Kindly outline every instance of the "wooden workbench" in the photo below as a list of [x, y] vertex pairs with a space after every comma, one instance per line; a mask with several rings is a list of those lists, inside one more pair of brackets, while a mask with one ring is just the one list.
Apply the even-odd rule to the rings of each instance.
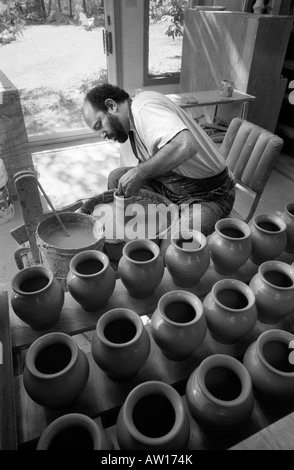
[[[208, 331], [204, 341], [198, 350], [187, 359], [179, 362], [168, 360], [154, 342], [150, 333], [150, 318], [156, 307], [159, 298], [167, 291], [179, 289], [173, 282], [167, 270], [154, 296], [143, 300], [133, 299], [118, 278], [115, 290], [106, 308], [93, 313], [85, 312], [68, 292], [65, 296], [65, 301], [60, 320], [54, 329], [38, 332], [33, 330], [16, 317], [4, 295], [0, 297], [2, 311], [6, 302], [6, 309], [10, 314], [11, 346], [8, 340], [4, 345], [6, 358], [8, 347], [13, 354], [13, 367], [6, 369], [6, 384], [11, 383], [10, 393], [5, 395], [0, 402], [1, 419], [0, 424], [0, 436], [10, 431], [10, 444], [4, 441], [2, 447], [15, 445], [15, 435], [17, 435], [17, 449], [34, 449], [38, 439], [48, 424], [62, 414], [73, 412], [81, 412], [101, 422], [117, 450], [116, 425], [117, 414], [128, 394], [139, 383], [149, 380], [161, 380], [173, 386], [181, 395], [185, 403], [185, 388], [188, 377], [204, 358], [215, 353], [228, 354], [241, 360], [247, 347], [266, 329], [278, 328], [294, 332], [294, 312], [275, 325], [267, 325], [258, 321], [250, 333], [233, 345], [223, 345], [214, 340]], [[24, 388], [22, 375], [27, 347], [38, 337], [50, 331], [62, 331], [72, 335], [87, 355], [90, 367], [90, 376], [86, 387], [74, 405], [64, 410], [50, 410], [36, 404], [27, 394]], [[91, 339], [98, 319], [106, 311], [116, 307], [126, 307], [135, 310], [141, 317], [151, 338], [151, 353], [144, 366], [133, 380], [123, 383], [113, 382], [101, 371], [94, 361], [91, 354]], [[250, 421], [238, 432], [223, 438], [215, 438], [205, 433], [190, 416], [191, 434], [187, 450], [208, 449], [228, 449], [234, 446], [252, 449], [253, 443], [260, 442], [261, 447], [268, 439], [262, 438], [264, 431], [270, 432], [270, 425], [276, 423], [275, 429], [280, 430], [282, 425], [294, 419], [291, 414], [294, 410], [294, 405], [270, 407], [255, 400], [255, 405]], [[187, 289], [203, 299], [215, 282], [226, 277], [215, 273], [212, 263], [196, 287]], [[258, 267], [249, 261], [233, 276], [247, 283], [257, 271]], [[288, 263], [294, 262], [294, 256], [284, 253], [278, 258]], [[287, 448], [294, 448], [293, 433], [287, 433]], [[7, 408], [10, 404], [9, 420], [6, 419], [5, 430], [1, 429], [3, 414], [7, 418]], [[250, 439], [256, 432], [260, 437], [259, 441]], [[16, 421], [14, 417], [12, 403], [12, 392], [14, 392], [14, 406]], [[2, 334], [3, 330], [0, 330], [0, 341]]]

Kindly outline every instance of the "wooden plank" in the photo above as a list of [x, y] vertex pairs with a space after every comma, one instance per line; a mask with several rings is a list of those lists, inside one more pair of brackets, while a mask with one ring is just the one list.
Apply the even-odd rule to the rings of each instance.
[[[99, 317], [108, 310], [119, 307], [132, 309], [141, 316], [153, 313], [161, 296], [169, 291], [180, 289], [173, 281], [167, 269], [165, 269], [164, 277], [153, 295], [144, 300], [132, 298], [119, 278], [117, 279], [115, 289], [106, 307], [96, 312], [89, 313], [84, 310], [72, 297], [69, 292], [65, 292], [65, 300], [60, 319], [53, 329], [44, 331], [37, 331], [33, 330], [19, 319], [15, 314], [11, 307], [10, 312], [11, 333], [13, 350], [24, 349], [28, 347], [32, 342], [40, 336], [50, 331], [61, 331], [72, 335], [95, 329]], [[211, 262], [210, 266], [197, 285], [191, 288], [185, 288], [182, 290], [187, 290], [193, 293], [202, 299], [210, 291], [212, 287], [218, 280], [230, 277], [216, 273]], [[258, 270], [258, 267], [249, 260], [234, 274], [234, 278], [244, 282], [248, 282]], [[278, 259], [289, 264], [294, 261], [294, 254], [283, 253]], [[284, 319], [279, 324], [282, 329], [284, 326], [289, 328], [288, 319]]]
[[220, 95], [219, 90], [209, 90], [207, 91], [202, 91], [173, 94], [167, 94], [166, 96], [179, 106], [185, 109], [186, 108], [207, 106], [238, 103], [242, 103], [255, 100], [254, 96], [241, 92], [235, 89], [231, 97], [224, 97]]
[[12, 364], [11, 341], [9, 327], [9, 313], [8, 294], [5, 290], [0, 293], [0, 398], [0, 450], [15, 450], [17, 447], [17, 440], [16, 425], [14, 401], [13, 366]]
[[280, 420], [262, 430], [258, 433], [252, 436], [232, 447], [230, 450], [294, 450], [294, 413], [292, 413]]

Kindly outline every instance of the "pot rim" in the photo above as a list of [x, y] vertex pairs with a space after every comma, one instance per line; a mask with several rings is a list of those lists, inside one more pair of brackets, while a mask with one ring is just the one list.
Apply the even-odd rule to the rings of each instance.
[[[130, 309], [124, 308], [116, 308], [110, 310], [106, 312], [101, 316], [97, 322], [96, 327], [96, 333], [102, 343], [107, 346], [110, 346], [111, 348], [120, 349], [124, 347], [130, 346], [136, 342], [143, 333], [144, 326], [142, 321], [140, 317], [137, 313]], [[106, 326], [110, 323], [117, 319], [126, 319], [130, 321], [136, 328], [136, 333], [132, 339], [124, 343], [115, 343], [110, 341], [105, 337], [104, 332]]]
[[[26, 355], [25, 362], [26, 366], [28, 370], [32, 375], [36, 377], [44, 380], [48, 380], [59, 377], [63, 375], [69, 371], [74, 365], [78, 357], [79, 348], [77, 344], [73, 338], [69, 335], [65, 333], [59, 332], [53, 332], [44, 335], [35, 340], [30, 346]], [[61, 370], [55, 373], [49, 374], [43, 373], [38, 370], [35, 365], [35, 360], [39, 352], [47, 346], [54, 344], [61, 344], [68, 346], [71, 352], [71, 358], [68, 364]]]
[[[263, 348], [266, 343], [270, 341], [279, 340], [283, 343], [289, 345], [290, 341], [294, 341], [294, 335], [287, 331], [275, 329], [271, 329], [264, 332], [257, 338], [256, 343], [256, 349], [258, 357], [264, 366], [271, 371], [276, 374], [282, 377], [294, 377], [294, 368], [292, 372], [287, 372], [281, 371], [270, 365], [266, 360], [263, 354]], [[290, 355], [290, 348], [289, 353]]]
[[[194, 324], [199, 321], [203, 317], [204, 313], [203, 304], [199, 298], [194, 294], [188, 291], [180, 290], [174, 290], [166, 293], [161, 296], [158, 302], [157, 308], [160, 315], [167, 323], [173, 326], [177, 326], [179, 328], [185, 328], [190, 326]], [[184, 323], [176, 322], [170, 319], [166, 316], [165, 311], [166, 306], [173, 302], [177, 301], [182, 301], [192, 306], [195, 311], [195, 317], [189, 322]], [[169, 301], [170, 297], [173, 300]]]
[[[132, 438], [139, 440], [148, 446], [157, 445], [163, 445], [169, 442], [170, 438], [171, 438], [179, 433], [185, 421], [185, 410], [179, 394], [172, 386], [164, 382], [152, 380], [152, 381], [143, 382], [131, 390], [126, 399], [122, 409], [125, 425]], [[169, 400], [173, 407], [175, 414], [175, 421], [172, 427], [168, 433], [162, 436], [154, 438], [155, 437], [149, 437], [141, 433], [136, 427], [132, 417], [134, 408], [138, 401], [147, 395], [149, 391], [153, 394], [164, 396]]]
[[[98, 250], [86, 250], [75, 255], [70, 261], [69, 265], [70, 271], [78, 277], [83, 278], [92, 278], [98, 276], [102, 274], [107, 270], [110, 265], [109, 257], [104, 253]], [[80, 262], [84, 260], [92, 260], [94, 259], [99, 261], [103, 264], [103, 268], [99, 271], [95, 273], [89, 274], [83, 274], [77, 271], [77, 267]]]
[[[286, 224], [282, 218], [274, 214], [261, 214], [254, 217], [252, 222], [255, 228], [260, 231], [267, 234], [271, 234], [272, 235], [281, 233], [286, 231]], [[258, 224], [261, 222], [270, 222], [276, 225], [280, 229], [277, 231], [272, 231], [261, 228]]]
[[[250, 238], [252, 233], [250, 228], [248, 224], [243, 221], [236, 218], [223, 218], [219, 220], [218, 220], [215, 225], [215, 231], [222, 237], [228, 240], [233, 241], [243, 241]], [[244, 236], [242, 237], [238, 237], [238, 238], [227, 235], [222, 232], [221, 229], [226, 228], [224, 227], [235, 228], [243, 232]]]
[[[277, 290], [286, 291], [290, 290], [294, 288], [294, 268], [290, 265], [284, 262], [276, 260], [269, 260], [262, 263], [258, 268], [258, 273], [262, 279], [265, 284]], [[264, 274], [269, 271], [277, 271], [284, 274], [288, 276], [292, 282], [292, 285], [287, 287], [279, 286], [273, 284], [264, 277]]]
[[44, 431], [39, 440], [37, 446], [37, 450], [44, 450], [48, 449], [53, 437], [57, 435], [62, 431], [67, 428], [73, 425], [78, 425], [82, 427], [88, 431], [92, 439], [93, 443], [93, 450], [97, 450], [101, 449], [102, 443], [102, 437], [99, 428], [95, 422], [89, 416], [79, 413], [68, 413], [70, 414], [63, 415], [51, 422]]
[[[182, 252], [189, 253], [199, 252], [200, 251], [204, 249], [207, 245], [207, 240], [206, 236], [199, 231], [195, 230], [190, 230], [186, 229], [188, 230], [178, 230], [172, 233], [171, 238], [171, 243], [175, 248], [176, 249]], [[197, 248], [183, 248], [177, 245], [177, 240], [179, 240], [182, 238], [185, 240], [191, 238], [191, 236], [199, 242], [200, 246]], [[188, 235], [188, 237], [187, 238], [182, 236], [183, 235]]]
[[294, 202], [290, 202], [285, 205], [285, 211], [289, 217], [294, 218], [294, 214], [291, 212], [289, 212], [294, 210]]
[[[252, 393], [252, 382], [250, 374], [243, 364], [235, 358], [224, 354], [215, 354], [204, 359], [196, 369], [195, 373], [198, 379], [199, 386], [203, 394], [211, 401], [215, 404], [227, 407], [234, 407], [243, 403], [246, 398]], [[236, 374], [241, 383], [241, 391], [239, 396], [232, 400], [222, 400], [212, 395], [207, 388], [205, 382], [205, 377], [207, 372], [216, 367], [226, 367]]]
[[[45, 292], [52, 284], [55, 279], [52, 271], [45, 267], [40, 265], [30, 266], [32, 267], [25, 268], [20, 271], [12, 278], [11, 285], [12, 289], [17, 293], [21, 295], [28, 296], [33, 296], [40, 293]], [[39, 275], [40, 277], [44, 277], [48, 279], [48, 283], [42, 288], [38, 290], [31, 292], [21, 291], [20, 286], [24, 281], [33, 278], [31, 277], [36, 277]]]
[[[241, 313], [246, 311], [252, 308], [256, 304], [256, 300], [255, 295], [250, 287], [242, 281], [234, 279], [223, 279], [216, 282], [213, 286], [211, 290], [214, 302], [221, 308], [231, 313], [237, 313], [235, 312]], [[233, 290], [242, 293], [247, 299], [248, 303], [245, 307], [241, 308], [235, 308], [229, 307], [225, 305], [218, 300], [217, 294], [224, 289]]]
[[[132, 264], [140, 266], [150, 264], [154, 262], [155, 260], [159, 258], [160, 254], [160, 250], [157, 244], [148, 239], [134, 239], [136, 240], [131, 240], [126, 243], [123, 248], [122, 253], [123, 257], [127, 260]], [[136, 249], [140, 249], [141, 248], [146, 249], [152, 252], [154, 256], [149, 260], [145, 261], [141, 261], [133, 260], [129, 255], [130, 252]]]

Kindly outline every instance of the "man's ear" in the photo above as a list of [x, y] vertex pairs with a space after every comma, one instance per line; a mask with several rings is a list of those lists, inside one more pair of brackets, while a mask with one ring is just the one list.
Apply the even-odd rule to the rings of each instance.
[[109, 111], [111, 111], [116, 112], [117, 108], [117, 105], [115, 101], [110, 98], [107, 98], [105, 101], [105, 105], [106, 105]]

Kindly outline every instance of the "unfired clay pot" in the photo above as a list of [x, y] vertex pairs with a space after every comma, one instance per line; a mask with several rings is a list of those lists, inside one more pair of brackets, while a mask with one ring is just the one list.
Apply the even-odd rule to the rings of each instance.
[[236, 359], [227, 355], [217, 354], [205, 358], [189, 377], [186, 388], [186, 399], [188, 408], [195, 421], [207, 432], [212, 434], [221, 435], [231, 433], [243, 427], [250, 418], [253, 410], [254, 401], [252, 389], [252, 384], [250, 376], [246, 368]]
[[117, 308], [107, 312], [98, 320], [95, 333], [93, 335], [91, 346], [91, 351], [94, 359], [98, 366], [114, 381], [121, 382], [129, 380], [135, 376], [143, 366], [147, 360], [150, 352], [150, 339], [147, 331], [140, 318], [134, 311], [123, 308]]
[[209, 330], [213, 338], [222, 343], [227, 344], [231, 344], [242, 338], [252, 330], [256, 323], [257, 317], [257, 310], [255, 301], [255, 297], [251, 289], [244, 283], [238, 280], [230, 279], [224, 279], [215, 283], [210, 291], [206, 296], [203, 302], [203, 307]]
[[11, 284], [13, 291], [11, 297], [11, 304], [14, 311], [19, 318], [36, 330], [41, 330], [53, 327], [59, 320], [64, 303], [64, 291], [59, 281], [55, 279], [53, 273], [48, 269], [42, 266], [32, 266], [24, 269], [18, 272], [13, 278]]
[[252, 233], [251, 237], [252, 245], [252, 252], [250, 258], [252, 262], [259, 265], [265, 261], [274, 259], [284, 251], [287, 243], [286, 224], [282, 218], [275, 215], [259, 215], [254, 217], [250, 225]]
[[206, 238], [202, 233], [195, 230], [172, 233], [171, 242], [165, 254], [165, 263], [168, 270], [171, 275], [173, 280], [178, 286], [185, 287], [191, 287], [197, 284], [208, 268], [210, 263], [210, 257]]
[[74, 256], [70, 262], [69, 271], [67, 278], [67, 283], [69, 291], [73, 298], [87, 311], [96, 311], [106, 306], [115, 288], [116, 279], [114, 271], [110, 264], [108, 256], [102, 252], [94, 250], [87, 250]]
[[275, 260], [271, 261], [266, 261], [259, 266], [258, 271], [252, 278], [249, 285], [255, 296], [258, 313], [258, 319], [264, 323], [273, 324], [277, 323], [283, 318], [294, 311], [294, 268], [286, 263]]
[[294, 335], [286, 331], [275, 329], [264, 331], [246, 350], [243, 360], [243, 363], [249, 372], [252, 380], [253, 388], [254, 393], [259, 400], [270, 403], [281, 404], [293, 401], [294, 389], [294, 359], [291, 355], [294, 348]]
[[164, 264], [160, 254], [159, 246], [147, 239], [136, 239], [128, 242], [123, 249], [123, 254], [118, 265], [118, 273], [122, 282], [125, 286], [132, 297], [143, 299], [148, 297], [153, 294], [155, 290], [161, 282], [164, 272]]
[[205, 337], [207, 330], [207, 326], [202, 303], [200, 299], [192, 293], [183, 290], [169, 291], [159, 299], [157, 307], [152, 316], [151, 321], [151, 332], [155, 342], [167, 358], [178, 361], [185, 359], [191, 355], [202, 343]]
[[190, 430], [190, 425], [188, 415], [181, 397], [175, 389], [166, 383], [157, 381], [147, 381], [135, 387], [129, 394], [120, 410], [117, 421], [117, 438], [119, 446], [121, 450], [150, 450], [154, 451], [161, 450], [179, 450], [186, 449], [189, 440]]
[[113, 446], [102, 426], [87, 416], [79, 413], [71, 413], [59, 417], [49, 424], [42, 434], [37, 445], [37, 450], [66, 450], [70, 451], [85, 450], [91, 451], [94, 450], [112, 450]]
[[29, 396], [37, 403], [45, 407], [56, 409], [63, 408], [72, 404], [78, 397], [86, 386], [89, 374], [89, 363], [86, 355], [78, 346], [74, 339], [69, 335], [59, 332], [53, 332], [40, 337], [30, 346], [26, 355], [23, 377], [24, 386]]
[[208, 245], [210, 252], [210, 256], [213, 262], [215, 271], [224, 275], [230, 275], [236, 272], [248, 259], [251, 253], [252, 248], [251, 239], [251, 231], [248, 225], [244, 222], [238, 219], [230, 218], [226, 218], [218, 221], [215, 225], [215, 231], [210, 236], [208, 240]]

